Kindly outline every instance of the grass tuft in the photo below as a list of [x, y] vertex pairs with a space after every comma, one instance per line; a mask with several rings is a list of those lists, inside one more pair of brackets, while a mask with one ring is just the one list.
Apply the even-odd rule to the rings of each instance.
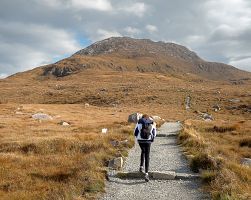
[[247, 147], [251, 148], [251, 137], [245, 137], [247, 138], [242, 138], [239, 143], [239, 146], [242, 147]]

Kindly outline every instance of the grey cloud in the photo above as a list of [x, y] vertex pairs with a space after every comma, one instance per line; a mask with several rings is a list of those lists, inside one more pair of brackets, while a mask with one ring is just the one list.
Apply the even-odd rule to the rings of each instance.
[[[174, 1], [170, 0], [146, 0], [142, 1], [138, 0], [126, 0], [122, 1], [112, 0], [29, 0], [0, 0], [0, 74], [9, 74], [24, 70], [45, 63], [51, 62], [61, 55], [69, 55], [81, 48], [79, 42], [80, 39], [95, 41], [111, 36], [129, 36], [139, 38], [148, 38], [157, 41], [161, 40], [166, 41], [172, 41], [184, 45], [197, 52], [202, 58], [213, 61], [219, 61], [232, 64], [239, 64], [235, 66], [251, 71], [251, 67], [248, 65], [251, 49], [251, 4], [248, 0], [231, 0], [227, 2], [223, 0], [214, 1], [210, 0], [201, 1], [195, 0], [188, 1], [184, 0], [178, 0]], [[147, 31], [146, 27], [150, 25], [158, 31]]]

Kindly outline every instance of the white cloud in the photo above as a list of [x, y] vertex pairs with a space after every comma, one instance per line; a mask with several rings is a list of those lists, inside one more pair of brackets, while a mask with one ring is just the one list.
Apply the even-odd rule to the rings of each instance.
[[72, 5], [74, 8], [81, 9], [92, 9], [102, 11], [110, 11], [112, 10], [112, 6], [109, 0], [71, 0]]
[[19, 70], [26, 70], [44, 64], [53, 62], [53, 59], [63, 56], [67, 54], [71, 54], [77, 51], [80, 47], [77, 41], [75, 40], [73, 35], [65, 30], [53, 28], [46, 25], [27, 24], [19, 23], [5, 23], [0, 20], [0, 27], [1, 31], [0, 36], [0, 40], [1, 46], [0, 51], [0, 55], [2, 55], [0, 62], [0, 72], [4, 71], [3, 72], [7, 74], [11, 74], [17, 67]]
[[249, 58], [245, 58], [243, 59], [230, 61], [229, 64], [237, 67], [244, 70], [249, 71], [251, 72], [251, 57], [247, 57]]
[[98, 36], [97, 40], [100, 40], [105, 39], [111, 37], [118, 37], [122, 36], [119, 32], [115, 31], [110, 31], [102, 29], [98, 29], [97, 34], [98, 32]]
[[124, 6], [119, 8], [118, 10], [126, 11], [127, 12], [131, 14], [135, 15], [139, 17], [143, 17], [145, 13], [147, 10], [147, 5], [145, 3], [141, 2], [136, 2], [138, 3], [128, 4], [124, 5]]
[[7, 74], [1, 73], [0, 74], [0, 79], [6, 78], [7, 76]]
[[156, 26], [149, 24], [147, 25], [145, 26], [147, 27], [145, 27], [149, 33], [154, 33], [158, 31], [158, 28]]
[[129, 26], [124, 29], [127, 34], [131, 36], [134, 36], [140, 33], [141, 33], [141, 29], [140, 31], [139, 29]]

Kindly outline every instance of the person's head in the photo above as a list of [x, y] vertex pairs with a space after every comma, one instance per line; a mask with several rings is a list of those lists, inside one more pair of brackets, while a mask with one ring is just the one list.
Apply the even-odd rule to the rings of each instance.
[[149, 115], [145, 114], [144, 115], [143, 113], [142, 118], [148, 119], [149, 117]]

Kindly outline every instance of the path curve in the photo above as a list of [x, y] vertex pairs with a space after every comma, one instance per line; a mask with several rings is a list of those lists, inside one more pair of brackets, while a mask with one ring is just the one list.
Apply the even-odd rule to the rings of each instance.
[[[134, 200], [147, 199], [170, 200], [202, 200], [209, 199], [208, 195], [204, 194], [199, 187], [200, 185], [199, 180], [151, 180], [147, 184], [144, 180], [138, 179], [122, 179], [111, 177], [109, 182], [106, 182], [106, 193], [99, 199], [104, 200]], [[177, 122], [178, 123], [164, 123], [157, 133], [161, 135], [166, 135], [169, 137], [157, 137], [151, 147], [150, 160], [150, 167], [149, 171], [174, 171], [180, 173], [191, 173], [186, 160], [176, 142], [177, 138], [175, 135], [181, 128], [181, 124]], [[135, 147], [130, 150], [129, 155], [124, 166], [123, 171], [135, 171], [139, 169], [140, 149], [137, 143]]]

